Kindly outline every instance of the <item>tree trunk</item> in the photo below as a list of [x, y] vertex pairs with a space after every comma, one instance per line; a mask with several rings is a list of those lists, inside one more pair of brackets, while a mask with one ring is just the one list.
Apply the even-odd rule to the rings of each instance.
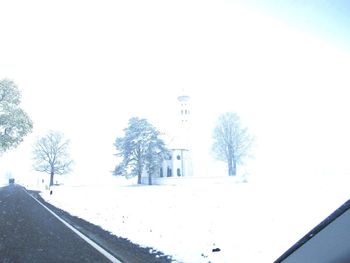
[[234, 159], [230, 159], [229, 161], [228, 159], [228, 172], [229, 176], [235, 176], [236, 174], [236, 163]]
[[54, 172], [55, 171], [51, 170], [50, 177], [50, 185], [48, 186], [52, 186], [54, 183]]
[[151, 171], [148, 175], [148, 181], [149, 185], [152, 185], [152, 175]]
[[141, 184], [141, 173], [138, 174], [138, 179], [137, 184]]
[[228, 175], [231, 176], [233, 175], [233, 169], [231, 161], [228, 161]]
[[236, 176], [236, 162], [237, 161], [233, 160], [233, 176]]

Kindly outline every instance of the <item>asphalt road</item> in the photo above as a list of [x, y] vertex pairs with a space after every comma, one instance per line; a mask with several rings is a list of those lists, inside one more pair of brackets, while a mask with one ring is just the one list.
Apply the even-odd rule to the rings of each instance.
[[[67, 227], [37, 202], [25, 191], [23, 187], [16, 185], [10, 185], [5, 187], [0, 188], [0, 263], [22, 263], [33, 262], [37, 263], [58, 262], [110, 262], [106, 257], [96, 250]], [[58, 215], [81, 232], [98, 243], [113, 255], [117, 255], [122, 262], [142, 263], [151, 262], [172, 262], [171, 258], [164, 255], [159, 252], [155, 253], [150, 253], [150, 248], [141, 248], [125, 239], [114, 236], [98, 227], [78, 218], [72, 216], [67, 213], [52, 206], [41, 199], [41, 201]], [[37, 193], [33, 192], [31, 194], [40, 200], [40, 197]]]
[[110, 261], [79, 237], [41, 206], [24, 191], [20, 186], [12, 185], [6, 187], [0, 188], [0, 263], [25, 262], [106, 262]]

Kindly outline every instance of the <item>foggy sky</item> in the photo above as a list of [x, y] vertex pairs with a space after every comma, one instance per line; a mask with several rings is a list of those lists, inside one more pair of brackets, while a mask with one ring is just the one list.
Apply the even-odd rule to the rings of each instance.
[[[192, 97], [194, 130], [198, 135], [194, 150], [198, 173], [214, 174], [209, 153], [213, 125], [218, 114], [225, 111], [235, 111], [240, 115], [243, 123], [257, 139], [253, 158], [245, 169], [258, 177], [269, 174], [293, 176], [302, 170], [325, 174], [335, 172], [348, 173], [346, 156], [350, 145], [347, 115], [349, 108], [347, 100], [349, 57], [349, 49], [345, 46], [348, 34], [340, 25], [348, 21], [342, 15], [337, 21], [335, 13], [340, 7], [304, 9], [302, 17], [297, 11], [299, 1], [292, 10], [266, 2], [267, 5], [245, 4], [241, 1], [101, 1], [62, 1], [55, 3], [36, 0], [31, 2], [15, 1], [1, 3], [0, 77], [13, 79], [22, 92], [22, 105], [34, 122], [34, 130], [21, 146], [1, 157], [2, 175], [7, 171], [22, 173], [30, 169], [30, 147], [34, 139], [50, 129], [62, 131], [71, 141], [72, 155], [76, 162], [75, 174], [95, 177], [109, 175], [115, 164], [113, 143], [132, 116], [146, 117], [157, 127], [171, 127], [176, 98], [183, 88]], [[329, 23], [322, 22], [323, 16]]]

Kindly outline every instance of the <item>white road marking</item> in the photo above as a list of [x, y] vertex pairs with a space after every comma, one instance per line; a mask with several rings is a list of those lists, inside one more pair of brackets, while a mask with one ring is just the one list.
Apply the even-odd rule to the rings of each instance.
[[69, 224], [52, 211], [42, 203], [30, 194], [23, 188], [22, 188], [25, 192], [43, 207], [48, 211], [55, 217], [70, 229], [81, 238], [98, 251], [113, 263], [122, 263], [121, 261], [116, 258], [111, 254], [96, 243], [92, 240], [83, 234], [75, 228]]

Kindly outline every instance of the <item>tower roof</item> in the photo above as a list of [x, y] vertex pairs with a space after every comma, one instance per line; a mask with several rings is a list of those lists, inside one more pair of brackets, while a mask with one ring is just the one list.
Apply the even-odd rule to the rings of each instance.
[[187, 95], [180, 95], [180, 97], [179, 95], [177, 99], [181, 102], [185, 101], [189, 101], [190, 97]]
[[178, 101], [183, 102], [189, 101], [190, 97], [189, 95], [188, 97], [186, 90], [185, 92], [185, 88], [183, 88], [182, 87], [181, 92], [178, 97], [177, 96]]

